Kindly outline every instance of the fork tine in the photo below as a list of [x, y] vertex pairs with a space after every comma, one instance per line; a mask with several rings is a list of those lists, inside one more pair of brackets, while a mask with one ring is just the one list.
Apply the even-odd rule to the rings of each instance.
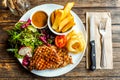
[[104, 29], [105, 31], [106, 26], [107, 18], [101, 18], [101, 22], [102, 24], [101, 29]]
[[104, 30], [105, 30], [106, 26], [107, 18], [101, 18], [100, 24], [99, 25], [99, 29]]

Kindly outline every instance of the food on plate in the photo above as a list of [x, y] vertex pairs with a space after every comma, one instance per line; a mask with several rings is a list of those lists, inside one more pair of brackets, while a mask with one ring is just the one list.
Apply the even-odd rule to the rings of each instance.
[[22, 64], [24, 67], [28, 67], [30, 62], [30, 57], [27, 55], [26, 55], [23, 57]]
[[52, 45], [50, 44], [54, 44], [54, 41], [55, 35], [51, 33], [53, 32], [50, 32], [47, 28], [42, 30], [41, 31], [41, 36], [39, 36], [39, 38], [45, 45], [50, 46]]
[[[30, 50], [30, 53], [32, 48], [32, 53], [36, 47], [45, 44], [43, 43], [48, 44], [53, 44], [54, 40], [54, 35], [48, 30], [43, 29], [45, 30], [39, 30], [39, 31], [30, 24], [30, 19], [26, 20], [28, 21], [24, 21], [16, 23], [15, 27], [12, 29], [7, 31], [9, 36], [8, 42], [9, 44], [9, 49], [6, 50], [9, 51], [13, 53], [14, 53], [15, 57], [19, 58], [23, 58], [26, 54], [28, 50], [28, 53]], [[24, 49], [26, 50], [27, 48], [27, 50], [24, 54]], [[42, 37], [42, 40], [39, 38]], [[22, 47], [23, 46], [25, 47]]]
[[55, 37], [55, 43], [57, 47], [61, 48], [65, 46], [67, 42], [67, 39], [65, 35], [59, 35]]
[[[6, 50], [11, 51], [12, 51], [18, 59], [22, 60], [22, 65], [30, 70], [38, 70], [53, 69], [60, 68], [70, 64], [72, 64], [72, 58], [69, 54], [69, 52], [77, 53], [83, 51], [85, 47], [85, 41], [83, 35], [74, 31], [73, 31], [65, 35], [61, 34], [69, 30], [75, 25], [74, 18], [70, 12], [70, 11], [74, 4], [74, 2], [70, 2], [72, 3], [68, 3], [63, 9], [58, 9], [54, 11], [51, 15], [50, 20], [51, 20], [52, 28], [58, 32], [60, 32], [61, 35], [56, 35], [51, 32], [47, 32], [50, 30], [48, 28], [40, 29], [35, 28], [34, 25], [36, 26], [39, 28], [44, 26], [47, 22], [47, 14], [42, 11], [38, 11], [33, 14], [31, 18], [26, 21], [21, 21], [17, 23], [13, 29], [8, 31], [9, 38], [8, 40], [10, 47], [10, 48]], [[33, 26], [32, 23], [34, 24]]]
[[31, 22], [34, 27], [41, 28], [45, 26], [46, 26], [48, 17], [46, 13], [42, 11], [38, 11], [34, 13], [33, 14], [31, 18]]
[[73, 22], [73, 18], [70, 22], [68, 22], [66, 26], [62, 28], [62, 32], [65, 32], [71, 28], [71, 25], [75, 25], [74, 20]]
[[69, 64], [72, 64], [72, 57], [68, 55], [68, 51], [64, 48], [58, 48], [55, 46], [49, 46], [51, 47], [44, 45], [43, 46], [39, 46], [36, 50], [31, 60], [30, 61], [29, 69], [31, 70], [35, 69], [36, 70], [41, 70], [50, 69], [54, 69], [58, 68], [63, 67]]
[[69, 22], [72, 21], [74, 22], [73, 17], [71, 14], [70, 16], [68, 16], [63, 20], [60, 22], [58, 29], [59, 32], [63, 30], [62, 29], [66, 27]]
[[82, 33], [78, 32], [78, 33], [73, 30], [73, 31], [70, 32], [67, 36], [67, 42], [66, 47], [68, 50], [69, 51], [75, 53], [82, 52], [85, 48], [85, 44], [86, 44]]
[[60, 20], [61, 22], [61, 17], [62, 17], [64, 12], [62, 11], [64, 10], [56, 10], [55, 13], [55, 19], [52, 25], [52, 28], [57, 31], [57, 30], [59, 26]]
[[20, 48], [20, 50], [18, 52], [19, 55], [23, 56], [28, 55], [30, 57], [32, 57], [32, 48], [28, 47], [24, 47]]
[[[8, 43], [9, 41], [10, 48], [6, 50], [9, 51], [10, 51], [14, 53], [15, 55], [15, 57], [19, 58], [23, 58], [24, 56], [19, 55], [18, 52], [21, 47], [22, 46], [26, 46], [24, 47], [28, 46], [32, 48], [32, 51], [36, 46], [44, 44], [43, 43], [43, 42], [39, 40], [39, 36], [42, 35], [31, 25], [27, 23], [30, 21], [24, 21], [16, 23], [15, 27], [12, 29], [7, 31], [9, 36]], [[23, 24], [25, 26], [23, 29]], [[33, 29], [32, 28], [34, 28], [34, 32]]]
[[[31, 22], [31, 20], [29, 19], [25, 22], [24, 23], [24, 24], [20, 27], [24, 29], [25, 28], [29, 26]], [[17, 24], [19, 24], [18, 22]]]
[[62, 9], [58, 9], [52, 12], [50, 19], [53, 30], [57, 31], [55, 32], [60, 32], [61, 33], [65, 32], [69, 30], [75, 25], [74, 18], [70, 12], [70, 11], [74, 4], [74, 2], [69, 2], [71, 3], [67, 3], [65, 7]]

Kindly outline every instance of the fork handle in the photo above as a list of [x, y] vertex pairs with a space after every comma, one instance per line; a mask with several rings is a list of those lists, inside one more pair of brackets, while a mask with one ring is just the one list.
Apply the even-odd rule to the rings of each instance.
[[103, 35], [102, 38], [102, 42], [101, 47], [102, 45], [101, 54], [101, 67], [103, 67], [103, 68], [107, 66], [106, 55], [105, 50], [104, 37]]

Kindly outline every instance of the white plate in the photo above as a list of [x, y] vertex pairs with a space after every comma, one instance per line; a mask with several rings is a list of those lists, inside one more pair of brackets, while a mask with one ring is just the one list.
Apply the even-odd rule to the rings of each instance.
[[[83, 53], [75, 54], [71, 54], [70, 52], [70, 54], [72, 57], [73, 64], [68, 65], [64, 67], [52, 70], [33, 70], [31, 71], [32, 73], [40, 76], [49, 77], [53, 77], [62, 75], [70, 71], [78, 65], [82, 58], [85, 52], [85, 49]], [[56, 9], [64, 8], [63, 7], [63, 6], [55, 4], [42, 4], [44, 5], [37, 6], [33, 8], [24, 14], [20, 19], [20, 21], [27, 21], [30, 16], [34, 11], [41, 10], [45, 11], [48, 15], [48, 17], [51, 13], [52, 12]], [[73, 29], [79, 32], [80, 30], [82, 32], [87, 43], [87, 41], [86, 32], [83, 24], [79, 17], [72, 11], [71, 12], [74, 17], [76, 25], [75, 25]], [[21, 62], [19, 63], [22, 63], [22, 60], [21, 59], [17, 59]]]

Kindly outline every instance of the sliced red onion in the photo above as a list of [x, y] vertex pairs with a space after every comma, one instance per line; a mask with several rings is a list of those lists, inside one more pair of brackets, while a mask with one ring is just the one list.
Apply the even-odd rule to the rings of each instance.
[[30, 25], [31, 21], [29, 18], [26, 23], [21, 26], [21, 28], [25, 28], [29, 26], [27, 25]]

